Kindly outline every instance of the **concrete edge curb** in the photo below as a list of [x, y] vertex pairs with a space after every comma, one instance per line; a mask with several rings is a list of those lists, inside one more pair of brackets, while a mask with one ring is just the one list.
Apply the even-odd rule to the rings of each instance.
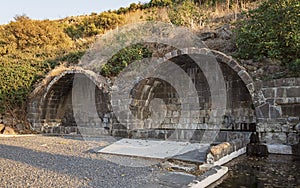
[[213, 167], [202, 175], [197, 178], [203, 180], [195, 180], [188, 185], [188, 187], [193, 188], [204, 188], [219, 180], [222, 177], [228, 172], [228, 167], [222, 166], [215, 166]]
[[228, 171], [228, 167], [222, 166], [220, 166], [232, 160], [237, 157], [246, 153], [246, 147], [244, 147], [240, 149], [236, 151], [235, 151], [230, 154], [223, 157], [217, 161], [213, 163], [211, 168], [202, 175], [197, 178], [199, 180], [195, 180], [188, 185], [188, 187], [195, 188], [204, 188], [212, 184], [217, 181], [225, 175]]

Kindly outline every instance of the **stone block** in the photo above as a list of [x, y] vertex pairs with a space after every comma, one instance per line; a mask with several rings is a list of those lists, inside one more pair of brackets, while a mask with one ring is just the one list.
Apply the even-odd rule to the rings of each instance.
[[300, 78], [295, 78], [295, 86], [300, 86]]
[[285, 98], [286, 96], [286, 89], [284, 88], [277, 88], [276, 94], [276, 98]]
[[291, 87], [292, 88], [288, 88], [286, 91], [287, 98], [288, 97], [299, 97], [300, 95], [300, 86], [299, 88], [295, 88]]
[[286, 144], [287, 142], [287, 135], [286, 133], [278, 132], [268, 132], [266, 133], [265, 134], [263, 140], [268, 144]]
[[250, 83], [246, 85], [246, 86], [249, 91], [251, 96], [255, 95], [254, 94], [255, 88], [253, 83]]
[[213, 156], [215, 162], [216, 161], [218, 160], [229, 153], [231, 145], [227, 142], [223, 142], [223, 143], [211, 147], [208, 152], [209, 153]]
[[276, 105], [284, 103], [284, 100], [281, 98], [277, 98], [275, 99], [274, 100], [274, 105]]
[[297, 124], [300, 120], [300, 116], [298, 117], [289, 117], [287, 118], [287, 122], [290, 124]]
[[295, 86], [296, 82], [295, 78], [282, 78], [284, 79], [279, 79], [275, 80], [276, 86]]
[[246, 85], [251, 84], [249, 83], [253, 83], [253, 80], [252, 79], [246, 71], [243, 70], [238, 73], [241, 78]]
[[245, 69], [241, 66], [239, 65], [235, 65], [237, 66], [233, 67], [233, 70], [236, 72], [240, 72], [244, 70]]
[[238, 65], [240, 65], [234, 60], [232, 60], [227, 63], [233, 70], [235, 66], [236, 67]]
[[281, 127], [282, 131], [281, 129], [282, 132], [286, 132], [286, 133], [290, 131], [290, 125], [286, 124], [282, 125]]
[[256, 114], [258, 118], [269, 118], [269, 113], [270, 105], [267, 103], [264, 104], [256, 108], [256, 112], [257, 112]]
[[265, 124], [259, 123], [258, 123], [256, 127], [256, 131], [259, 132], [265, 132]]
[[299, 141], [299, 135], [296, 133], [288, 133], [287, 140], [287, 144], [292, 145], [297, 144]]
[[252, 143], [248, 143], [250, 144], [247, 144], [246, 151], [247, 155], [251, 156], [264, 157], [268, 155], [268, 149], [266, 145], [257, 143], [256, 144]]
[[282, 130], [282, 125], [277, 123], [272, 123], [274, 124], [265, 124], [265, 131], [268, 132], [281, 132]]
[[280, 112], [276, 107], [272, 106], [271, 105], [269, 109], [270, 117], [271, 119], [280, 118], [281, 116]]
[[274, 98], [275, 96], [275, 89], [271, 88], [264, 88], [266, 89], [262, 89], [263, 94], [265, 98]]
[[283, 104], [285, 105], [281, 105], [282, 115], [285, 117], [299, 117], [300, 111], [300, 104]]
[[228, 140], [227, 137], [227, 131], [220, 131], [216, 137], [215, 140], [215, 142], [224, 142]]
[[272, 99], [268, 99], [265, 101], [271, 105], [275, 105], [275, 99], [271, 98]]

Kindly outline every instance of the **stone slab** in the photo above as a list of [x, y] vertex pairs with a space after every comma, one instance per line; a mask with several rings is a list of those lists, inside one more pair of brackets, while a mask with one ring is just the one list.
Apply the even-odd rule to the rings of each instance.
[[269, 144], [267, 145], [268, 151], [269, 153], [274, 154], [287, 154], [291, 155], [292, 153], [292, 147], [289, 145], [272, 144], [271, 144]]
[[170, 158], [174, 156], [180, 155], [194, 150], [199, 150], [203, 151], [209, 147], [209, 144], [204, 144], [184, 142], [170, 141], [145, 140], [135, 139], [122, 139], [98, 151], [98, 153], [119, 155], [132, 156], [148, 158], [161, 159], [165, 159]]
[[159, 177], [159, 184], [163, 185], [164, 186], [175, 188], [178, 188], [187, 187], [188, 184], [196, 179], [196, 176], [190, 174], [179, 172], [170, 172], [172, 173], [167, 173]]
[[176, 160], [188, 162], [201, 163], [207, 162], [206, 161], [206, 157], [209, 146], [205, 147], [203, 147], [199, 149], [194, 150], [178, 155], [176, 155], [170, 158], [173, 160]]

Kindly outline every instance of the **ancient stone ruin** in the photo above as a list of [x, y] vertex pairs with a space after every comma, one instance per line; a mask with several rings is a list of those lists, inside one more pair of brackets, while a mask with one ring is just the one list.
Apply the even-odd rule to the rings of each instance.
[[[137, 28], [138, 34], [134, 35], [135, 42], [140, 43], [149, 36], [153, 44], [159, 44], [163, 39], [164, 46], [157, 45], [156, 57], [143, 64], [139, 71], [137, 66], [123, 74], [114, 80], [101, 76], [99, 71], [94, 66], [99, 62], [105, 62], [110, 58], [108, 54], [122, 49], [122, 45], [116, 45], [112, 50], [104, 45], [96, 44], [103, 51], [91, 50], [94, 54], [89, 54], [85, 57], [89, 59], [87, 66], [73, 67], [43, 81], [43, 87], [37, 87], [30, 97], [28, 105], [28, 119], [35, 131], [47, 134], [80, 134], [84, 136], [99, 136], [107, 135], [115, 137], [134, 138], [146, 138], [176, 140], [194, 142], [211, 142], [216, 143], [241, 141], [239, 148], [244, 147], [249, 141], [251, 133], [256, 132], [261, 142], [293, 145], [299, 142], [299, 130], [296, 129], [300, 122], [300, 78], [292, 78], [267, 81], [254, 81], [246, 69], [230, 56], [224, 54], [218, 51], [208, 49], [200, 40], [187, 33], [171, 33], [172, 37], [165, 39], [163, 35], [159, 35], [156, 41], [149, 29], [141, 32]], [[114, 43], [115, 38], [108, 38], [110, 43]], [[179, 37], [184, 38], [184, 42], [177, 41]], [[157, 70], [156, 74], [149, 73]]]

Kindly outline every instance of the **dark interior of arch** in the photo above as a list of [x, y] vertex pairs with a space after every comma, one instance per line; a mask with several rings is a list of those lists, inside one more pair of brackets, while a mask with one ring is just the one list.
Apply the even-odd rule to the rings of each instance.
[[252, 124], [256, 123], [255, 110], [254, 110], [252, 98], [245, 84], [236, 72], [230, 67], [226, 64], [222, 62], [219, 62], [220, 67], [223, 73], [224, 79], [226, 84], [227, 100], [227, 111], [224, 118], [225, 124], [230, 124], [231, 121], [235, 126], [233, 125], [230, 127], [233, 129], [237, 129], [240, 128], [236, 126], [241, 126], [248, 124]]
[[[44, 125], [44, 132], [47, 133], [67, 134], [74, 133], [79, 133], [76, 122], [74, 116], [72, 104], [72, 90], [75, 73], [67, 74], [61, 78], [55, 83], [51, 87], [47, 94], [43, 105], [41, 118]], [[102, 90], [95, 86], [95, 97], [96, 95], [95, 101], [97, 112], [100, 119], [104, 118], [105, 114], [109, 113], [108, 98], [108, 94], [103, 92]], [[76, 73], [76, 78], [83, 79], [89, 82], [94, 82], [84, 74], [80, 73]]]

